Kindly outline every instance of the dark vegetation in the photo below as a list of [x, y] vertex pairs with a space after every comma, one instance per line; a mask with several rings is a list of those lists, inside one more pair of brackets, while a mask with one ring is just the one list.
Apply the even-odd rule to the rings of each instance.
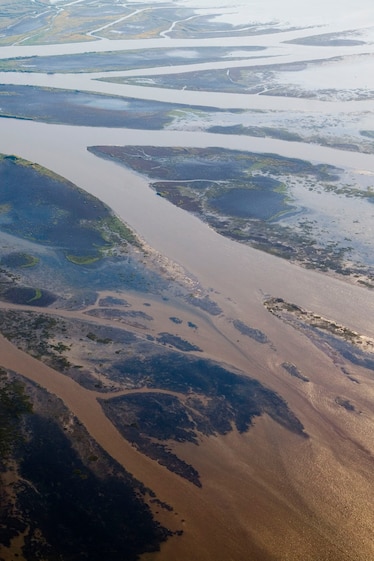
[[266, 335], [260, 330], [254, 328], [247, 325], [241, 321], [236, 319], [233, 322], [234, 327], [242, 334], [247, 336], [262, 344], [269, 343], [271, 342]]
[[[245, 66], [245, 61], [243, 61], [243, 66], [226, 69], [210, 69], [186, 71], [176, 74], [167, 74], [147, 76], [148, 81], [147, 86], [180, 90], [184, 88], [193, 91], [206, 91], [266, 95], [281, 95], [276, 89], [277, 83], [276, 76], [278, 72], [287, 71], [295, 71], [307, 68], [307, 63], [303, 62], [293, 63], [267, 64], [266, 67], [258, 65]], [[120, 77], [110, 80], [116, 82], [134, 84], [138, 85], [142, 83], [143, 77]], [[291, 90], [289, 87], [283, 95], [289, 94]]]
[[184, 442], [194, 440], [195, 436], [191, 429], [194, 425], [189, 419], [185, 408], [178, 398], [158, 392], [154, 394], [150, 393], [132, 394], [106, 401], [101, 399], [102, 407], [109, 418], [117, 427], [126, 439], [132, 443], [139, 450], [171, 471], [186, 479], [195, 485], [201, 487], [200, 477], [196, 469], [173, 453], [168, 445], [162, 443], [166, 441]]
[[223, 126], [221, 125], [215, 125], [207, 129], [207, 132], [220, 134], [241, 135], [245, 135], [262, 138], [267, 137], [290, 141], [302, 142], [303, 138], [299, 134], [291, 132], [286, 129], [280, 128], [252, 126], [234, 125]]
[[4, 267], [15, 268], [15, 269], [20, 268], [24, 268], [33, 267], [38, 264], [39, 260], [35, 257], [26, 253], [20, 252], [13, 252], [15, 253], [10, 253], [4, 256], [0, 261], [0, 266], [3, 265]]
[[[262, 65], [248, 65], [244, 59], [242, 66], [228, 69], [210, 69], [186, 71], [178, 74], [155, 74], [143, 76], [121, 77], [108, 79], [113, 82], [137, 85], [144, 85], [145, 80], [148, 87], [153, 87], [179, 90], [223, 92], [256, 95], [290, 97], [312, 99], [320, 99], [334, 101], [341, 91], [333, 87], [317, 89], [309, 89], [283, 82], [282, 72], [290, 72], [294, 73], [304, 70], [313, 65], [343, 60], [343, 56], [339, 55], [328, 59], [318, 59], [285, 63], [277, 63]], [[314, 138], [324, 144], [347, 150], [360, 150], [358, 145], [321, 137], [317, 134]], [[345, 90], [350, 99], [371, 99], [374, 92], [370, 90]], [[326, 41], [326, 45], [331, 46], [355, 45], [355, 40], [341, 38]], [[287, 131], [281, 126], [279, 133], [271, 128], [267, 130], [266, 136], [277, 138], [284, 133], [283, 139], [287, 139]], [[266, 127], [252, 127], [256, 137], [266, 131]], [[319, 44], [317, 40], [314, 44]]]
[[173, 347], [178, 350], [186, 352], [195, 351], [202, 351], [202, 349], [186, 340], [180, 337], [167, 332], [159, 333], [159, 334], [156, 340], [161, 343]]
[[171, 533], [153, 520], [151, 513], [145, 502], [147, 491], [144, 487], [110, 458], [89, 436], [80, 424], [67, 411], [59, 400], [29, 383], [27, 392], [32, 394], [34, 414], [28, 416], [23, 426], [23, 439], [16, 442], [12, 458], [20, 478], [13, 488], [14, 499], [3, 493], [0, 514], [1, 531], [0, 535], [2, 551], [9, 547], [13, 538], [24, 534], [22, 552], [25, 561], [32, 561], [36, 559], [72, 561], [78, 558], [98, 561], [103, 559], [135, 561], [141, 553], [159, 550], [159, 545]]
[[112, 366], [118, 373], [113, 375], [115, 380], [121, 380], [122, 375], [138, 387], [147, 388], [153, 391], [131, 394], [101, 401], [104, 410], [123, 435], [148, 455], [195, 484], [199, 484], [198, 476], [191, 466], [178, 459], [172, 449], [172, 441], [199, 443], [199, 434], [207, 435], [226, 434], [235, 428], [241, 432], [247, 431], [253, 423], [254, 418], [265, 413], [292, 432], [306, 436], [302, 425], [279, 396], [255, 380], [232, 372], [219, 365], [207, 360], [184, 356], [179, 353], [170, 351], [165, 353], [146, 354], [141, 358], [134, 356], [118, 362]]
[[30, 305], [42, 307], [48, 306], [56, 301], [57, 297], [52, 293], [47, 290], [43, 290], [19, 286], [11, 286], [10, 288], [2, 287], [3, 289], [1, 295], [2, 300], [16, 304]]
[[[144, 319], [142, 320], [152, 321], [153, 317], [146, 313], [140, 310], [130, 310], [128, 311], [124, 311], [123, 314], [124, 317], [135, 318]], [[108, 312], [109, 314], [113, 312], [113, 310], [109, 308], [109, 309], [105, 308], [101, 308], [104, 312]], [[95, 309], [97, 310], [91, 310], [87, 313], [90, 315], [97, 315], [91, 312], [93, 312], [100, 309]]]
[[216, 181], [234, 180], [235, 182], [250, 178], [251, 188], [263, 188], [271, 190], [280, 186], [279, 182], [270, 176], [278, 177], [287, 174], [300, 174], [306, 176], [311, 175], [321, 181], [326, 180], [333, 181], [338, 179], [336, 167], [325, 164], [312, 164], [307, 161], [279, 156], [275, 154], [261, 154], [221, 148], [191, 148], [169, 147], [135, 146], [95, 146], [88, 149], [95, 154], [115, 159], [153, 179], [160, 179], [170, 181], [196, 182], [196, 188], [206, 188]]
[[99, 306], [104, 307], [109, 306], [107, 307], [114, 306], [119, 306], [128, 307], [129, 305], [127, 301], [123, 298], [120, 298], [109, 296], [103, 298], [102, 299], [101, 297], [98, 303]]
[[0, 470], [3, 465], [3, 461], [10, 455], [13, 450], [14, 446], [18, 443], [22, 436], [22, 419], [24, 415], [32, 412], [32, 405], [26, 393], [25, 393], [23, 384], [18, 380], [9, 376], [8, 372], [0, 367]]
[[[113, 327], [96, 325], [89, 322], [61, 318], [33, 312], [6, 310], [0, 310], [1, 331], [4, 336], [14, 343], [17, 347], [62, 373], [71, 377], [88, 389], [97, 389], [97, 378], [93, 377], [90, 371], [70, 359], [69, 354], [72, 345], [79, 347], [82, 360], [91, 364], [92, 370], [96, 370], [101, 362], [100, 370], [104, 373], [110, 373], [115, 350], [123, 350], [136, 345], [141, 346], [143, 340], [138, 338], [131, 332]], [[104, 347], [108, 347], [106, 351]]]
[[[26, 311], [0, 310], [1, 332], [20, 348], [65, 374], [71, 377], [88, 389], [103, 392], [127, 389], [130, 393], [123, 396], [101, 401], [103, 408], [122, 433], [142, 451], [172, 470], [200, 486], [200, 481], [195, 469], [179, 458], [172, 450], [172, 441], [198, 443], [200, 435], [226, 434], [235, 428], [241, 432], [247, 431], [255, 418], [265, 413], [289, 430], [305, 436], [303, 426], [280, 397], [257, 381], [229, 370], [213, 362], [186, 354], [192, 350], [196, 352], [198, 348], [186, 341], [170, 334], [160, 334], [158, 339], [135, 334], [124, 329]], [[73, 360], [68, 353], [74, 347]], [[169, 344], [180, 350], [170, 350]], [[84, 367], [79, 364], [80, 359]]]
[[114, 308], [96, 308], [85, 313], [90, 316], [109, 319], [115, 319], [115, 320], [130, 324], [134, 326], [145, 327], [145, 324], [140, 322], [143, 321], [148, 322], [153, 320], [153, 317], [146, 313], [142, 311], [136, 310], [125, 310]]
[[176, 324], [180, 324], [183, 323], [183, 319], [182, 321], [180, 318], [173, 316], [169, 318], [170, 320], [171, 321]]
[[[215, 363], [188, 355], [189, 351], [199, 351], [198, 347], [171, 333], [159, 333], [158, 339], [146, 333], [147, 325], [154, 318], [143, 311], [134, 310], [124, 299], [104, 298], [99, 307], [89, 313], [141, 326], [140, 334], [90, 321], [74, 320], [30, 311], [0, 310], [1, 332], [20, 348], [64, 374], [69, 375], [88, 389], [99, 391], [128, 390], [128, 395], [101, 401], [105, 411], [123, 434], [144, 453], [199, 487], [201, 482], [196, 469], [177, 456], [172, 443], [191, 442], [197, 444], [202, 435], [226, 434], [234, 428], [241, 432], [248, 431], [257, 416], [267, 414], [290, 431], [306, 437], [303, 426], [280, 397], [253, 379], [230, 371]], [[48, 290], [45, 285], [71, 288], [89, 283], [91, 288], [82, 290], [82, 305], [95, 304], [97, 297], [94, 288], [114, 286], [113, 271], [119, 270], [122, 289], [131, 287], [159, 290], [161, 282], [156, 274], [146, 273], [136, 258], [124, 254], [136, 242], [129, 231], [98, 201], [45, 170], [13, 157], [3, 157], [0, 161], [0, 177], [6, 187], [0, 198], [0, 238], [2, 231], [14, 239], [16, 249], [4, 252], [1, 258], [1, 297], [11, 294], [12, 300], [36, 305], [50, 294], [57, 298], [55, 305], [62, 305], [60, 290]], [[103, 454], [90, 442], [91, 453], [82, 448], [86, 435], [83, 431], [77, 439], [70, 439], [70, 426], [54, 409], [47, 415], [49, 400], [45, 399], [43, 404], [27, 422], [26, 443], [18, 448], [19, 471], [25, 482], [17, 496], [18, 506], [25, 517], [9, 525], [14, 536], [28, 528], [24, 546], [26, 559], [55, 559], [58, 551], [67, 560], [73, 560], [79, 550], [80, 558], [101, 559], [109, 554], [115, 560], [118, 550], [129, 561], [148, 548], [152, 551], [165, 535], [165, 530], [155, 526], [150, 516], [139, 514], [131, 499], [126, 513], [122, 515], [128, 490], [122, 492], [115, 481], [103, 474], [114, 473], [112, 464], [102, 464], [102, 472], [95, 471]], [[221, 314], [220, 307], [207, 296], [199, 298], [183, 293], [188, 302], [214, 315]], [[277, 184], [275, 180], [263, 178], [258, 180], [271, 189]], [[125, 263], [133, 273], [132, 280], [125, 276]], [[74, 277], [71, 271], [84, 271], [83, 275]], [[250, 331], [251, 335], [261, 339], [263, 334]], [[197, 329], [196, 323], [188, 322], [190, 329]], [[128, 486], [139, 489], [132, 479]], [[80, 504], [76, 514], [72, 502]], [[18, 288], [17, 299], [11, 291]], [[40, 529], [42, 538], [36, 538]]]
[[354, 405], [347, 399], [337, 396], [335, 399], [335, 401], [338, 405], [342, 407], [348, 411], [352, 412], [356, 411], [356, 409]]
[[40, 528], [50, 547], [45, 548], [39, 540], [36, 546], [34, 540], [28, 539], [26, 543], [27, 550], [34, 554], [53, 556], [57, 553], [64, 559], [75, 559], [78, 551], [81, 558], [100, 561], [104, 558], [117, 559], [137, 559], [140, 551], [156, 549], [160, 539], [166, 537], [153, 522], [150, 512], [146, 510], [134, 493], [135, 482], [128, 476], [127, 485], [122, 481], [110, 476], [103, 480], [92, 473], [77, 455], [59, 426], [36, 415], [30, 424], [33, 435], [25, 448], [19, 472], [36, 487], [37, 492], [30, 488], [20, 497], [23, 508], [29, 511], [34, 534]]
[[293, 377], [299, 379], [304, 382], [309, 382], [309, 378], [303, 375], [299, 369], [293, 364], [288, 362], [284, 362], [281, 366]]
[[[1, 230], [9, 234], [43, 245], [60, 247], [68, 259], [86, 257], [88, 261], [100, 259], [103, 251], [113, 247], [113, 243], [136, 243], [136, 238], [123, 224], [118, 223], [111, 210], [97, 199], [58, 176], [38, 166], [12, 156], [5, 156], [0, 159], [0, 180], [2, 187], [0, 195], [1, 221]], [[8, 264], [12, 257], [7, 256]]]
[[[204, 311], [214, 316], [221, 315], [222, 311], [218, 304], [212, 300], [209, 296], [199, 297], [192, 295], [188, 295], [186, 298], [187, 302], [192, 305], [203, 310]], [[195, 325], [190, 325], [190, 321], [188, 326], [192, 327]]]
[[[143, 380], [143, 386], [150, 388], [155, 388], [172, 391], [184, 394], [194, 393], [211, 398], [225, 398], [229, 417], [234, 423], [239, 431], [245, 432], [251, 424], [253, 417], [265, 412], [289, 429], [299, 433], [303, 432], [302, 426], [290, 411], [284, 401], [276, 394], [263, 386], [257, 381], [243, 375], [236, 374], [209, 360], [191, 357], [170, 351], [166, 354], [156, 354], [152, 357], [140, 358], [136, 357], [127, 359], [122, 362], [117, 363], [116, 367], [119, 372], [122, 370], [139, 381]], [[214, 432], [213, 424], [209, 432]]]

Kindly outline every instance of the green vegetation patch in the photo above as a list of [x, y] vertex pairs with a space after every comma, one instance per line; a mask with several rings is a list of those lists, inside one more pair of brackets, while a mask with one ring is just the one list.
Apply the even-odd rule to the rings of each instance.
[[95, 255], [97, 256], [82, 256], [70, 255], [66, 255], [66, 258], [72, 263], [78, 265], [90, 265], [100, 260], [101, 256]]
[[13, 252], [7, 255], [6, 255], [1, 258], [0, 265], [11, 268], [24, 268], [35, 267], [39, 262], [39, 258], [33, 255], [21, 252]]

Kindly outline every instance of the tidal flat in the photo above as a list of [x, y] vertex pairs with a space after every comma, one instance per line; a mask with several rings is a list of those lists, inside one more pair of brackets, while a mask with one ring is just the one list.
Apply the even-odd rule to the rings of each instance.
[[[164, 72], [117, 76], [102, 76], [100, 80], [119, 84], [180, 91], [206, 91], [279, 98], [317, 100], [326, 102], [326, 110], [321, 114], [304, 112], [301, 104], [298, 111], [297, 106], [290, 103], [286, 111], [275, 101], [273, 110], [243, 111], [239, 113], [228, 110], [222, 117], [218, 115], [213, 126], [209, 114], [197, 114], [193, 120], [181, 114], [179, 120], [172, 124], [173, 129], [184, 125], [185, 130], [199, 129], [221, 134], [276, 138], [291, 141], [299, 141], [333, 147], [343, 150], [373, 153], [373, 143], [370, 139], [374, 123], [370, 111], [350, 110], [350, 103], [346, 104], [344, 120], [334, 107], [336, 101], [345, 102], [371, 100], [374, 95], [374, 83], [369, 87], [365, 78], [368, 74], [373, 63], [373, 55], [369, 53], [354, 57], [332, 57], [328, 59], [283, 63], [271, 62], [276, 58], [265, 54], [263, 61], [258, 65], [254, 59], [248, 67], [233, 66], [228, 64], [224, 68], [183, 70], [177, 73], [168, 74]], [[348, 65], [360, 78], [353, 83], [346, 79]], [[333, 81], [329, 82], [330, 75], [336, 81], [339, 75], [339, 84]], [[330, 104], [332, 113], [327, 113]]]

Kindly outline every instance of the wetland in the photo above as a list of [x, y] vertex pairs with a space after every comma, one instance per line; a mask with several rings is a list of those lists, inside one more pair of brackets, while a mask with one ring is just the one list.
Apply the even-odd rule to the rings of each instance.
[[326, 165], [314, 165], [309, 162], [292, 158], [284, 158], [274, 154], [260, 154], [216, 148], [198, 149], [191, 148], [138, 146], [112, 147], [89, 147], [94, 154], [117, 161], [146, 176], [157, 195], [164, 197], [177, 206], [193, 213], [213, 227], [219, 233], [237, 241], [248, 243], [254, 247], [308, 267], [337, 273], [348, 276], [365, 277], [361, 282], [372, 283], [373, 271], [371, 261], [354, 264], [348, 259], [354, 248], [350, 245], [331, 240], [331, 231], [320, 233], [318, 242], [314, 237], [318, 229], [317, 219], [312, 227], [308, 218], [309, 210], [294, 197], [293, 187], [296, 182], [311, 191], [318, 189], [341, 195], [346, 199], [350, 197], [362, 197], [370, 214], [373, 197], [373, 189], [357, 190], [341, 187], [341, 169]]
[[373, 292], [373, 147], [372, 12], [367, 0], [358, 7], [348, 0], [345, 11], [317, 2], [311, 7], [266, 2], [249, 12], [245, 0], [228, 7], [206, 0], [197, 7], [189, 0], [124, 5], [119, 1], [5, 2], [0, 2], [0, 418], [0, 558], [6, 561], [44, 559], [108, 558], [149, 561], [228, 561], [290, 559], [362, 561], [373, 557]]

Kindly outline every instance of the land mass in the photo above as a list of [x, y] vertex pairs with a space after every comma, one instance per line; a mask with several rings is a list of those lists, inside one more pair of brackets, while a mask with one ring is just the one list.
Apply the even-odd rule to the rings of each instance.
[[326, 232], [316, 240], [316, 225], [311, 226], [308, 220], [307, 210], [293, 199], [291, 185], [298, 181], [311, 190], [318, 188], [346, 197], [352, 196], [366, 199], [369, 203], [373, 201], [373, 190], [342, 190], [339, 169], [294, 158], [286, 158], [273, 154], [261, 154], [216, 148], [198, 148], [135, 146], [96, 146], [88, 148], [94, 154], [117, 161], [146, 176], [151, 186], [159, 196], [164, 197], [177, 206], [195, 214], [221, 234], [306, 267], [337, 274], [353, 280], [357, 278], [368, 287], [373, 287], [374, 271], [369, 263], [354, 263], [348, 259], [353, 249], [351, 245], [333, 242]]

